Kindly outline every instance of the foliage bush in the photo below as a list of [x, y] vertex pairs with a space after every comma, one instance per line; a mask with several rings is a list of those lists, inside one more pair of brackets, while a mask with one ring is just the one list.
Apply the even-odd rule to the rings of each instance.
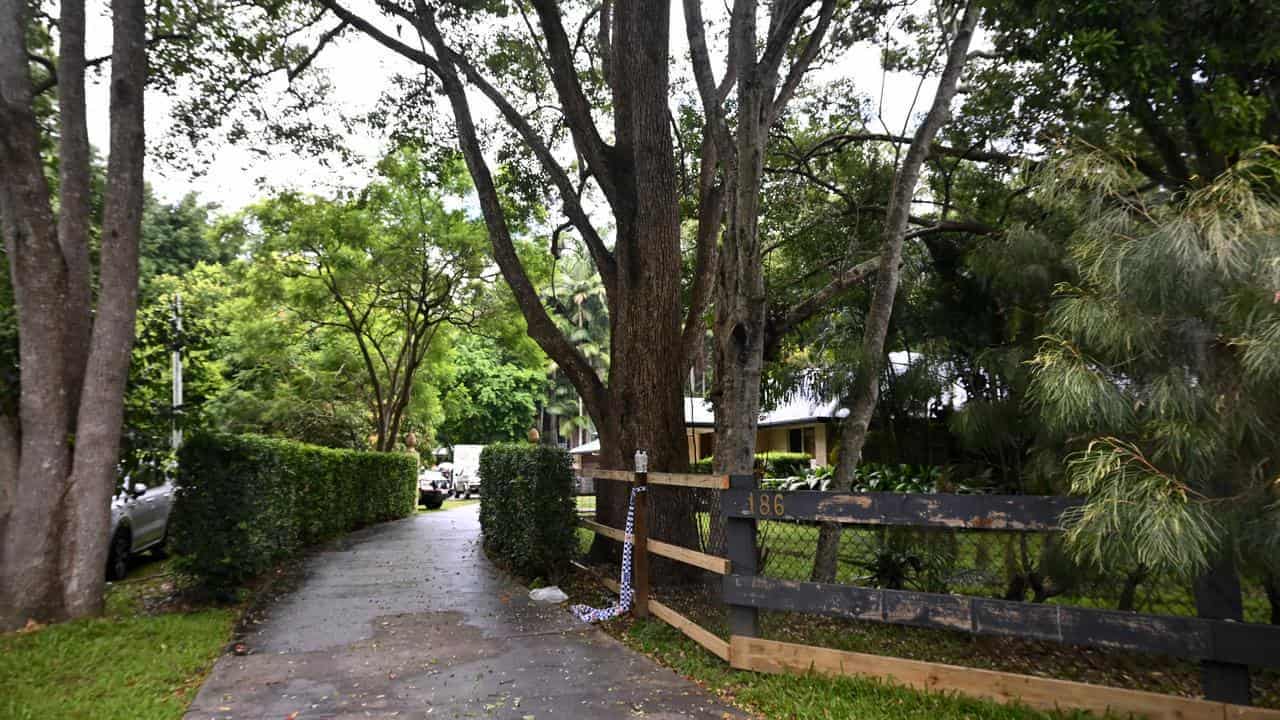
[[[939, 491], [943, 476], [942, 468], [937, 466], [862, 462], [856, 467], [852, 491], [863, 492], [932, 493]], [[834, 477], [834, 466], [820, 466], [810, 470], [801, 478], [775, 478], [762, 480], [761, 489], [778, 490], [828, 490]], [[971, 488], [961, 485], [947, 485], [947, 492], [969, 492]]]
[[189, 438], [180, 451], [177, 496], [170, 527], [180, 569], [199, 578], [210, 589], [226, 592], [307, 546], [367, 524], [404, 517], [413, 513], [417, 499], [416, 460], [408, 455], [328, 449], [285, 440], [249, 435], [199, 433]]
[[[804, 453], [778, 452], [758, 453], [755, 457], [755, 468], [757, 472], [763, 472], [764, 478], [803, 477], [809, 470], [812, 456]], [[709, 474], [713, 472], [714, 464], [714, 457], [710, 456], [691, 463], [690, 471], [696, 473]]]
[[557, 580], [564, 575], [577, 546], [574, 481], [569, 454], [561, 449], [547, 446], [509, 443], [489, 445], [482, 451], [480, 460], [481, 494], [480, 522], [486, 551], [517, 574], [529, 578], [539, 577]]

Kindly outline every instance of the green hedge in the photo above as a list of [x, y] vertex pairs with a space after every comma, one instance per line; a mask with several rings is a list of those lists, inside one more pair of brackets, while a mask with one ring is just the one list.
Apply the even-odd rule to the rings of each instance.
[[417, 499], [416, 460], [408, 455], [331, 449], [261, 436], [200, 433], [189, 438], [179, 452], [178, 492], [169, 528], [180, 569], [197, 577], [210, 589], [230, 590], [303, 548], [361, 526], [412, 515]]
[[494, 559], [507, 565], [515, 573], [524, 577], [557, 580], [564, 576], [577, 547], [574, 481], [569, 453], [547, 445], [492, 444], [483, 450], [480, 458], [481, 498], [480, 519], [485, 549]]
[[[764, 478], [803, 477], [809, 470], [812, 456], [804, 453], [778, 452], [766, 452], [755, 455], [755, 470], [763, 473]], [[713, 471], [714, 463], [714, 457], [708, 457], [691, 463], [691, 472], [708, 474]]]

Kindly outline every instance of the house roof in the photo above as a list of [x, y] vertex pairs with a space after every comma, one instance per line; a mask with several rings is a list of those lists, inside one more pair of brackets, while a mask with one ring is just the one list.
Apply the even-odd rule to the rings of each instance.
[[[758, 420], [759, 427], [769, 427], [830, 421], [847, 415], [847, 410], [840, 407], [839, 401], [821, 402], [809, 397], [798, 396], [781, 403], [773, 409], [761, 413]], [[714, 427], [714, 410], [710, 402], [701, 398], [686, 397], [684, 401], [686, 425], [692, 427]]]
[[[759, 427], [770, 427], [821, 422], [826, 422], [847, 416], [847, 410], [840, 407], [837, 401], [823, 403], [807, 397], [798, 397], [781, 404], [772, 410], [762, 413], [758, 421]], [[714, 427], [714, 409], [711, 403], [705, 399], [693, 397], [685, 397], [683, 402], [686, 427]], [[576, 455], [591, 454], [600, 452], [600, 443], [598, 439], [573, 448], [569, 452]]]

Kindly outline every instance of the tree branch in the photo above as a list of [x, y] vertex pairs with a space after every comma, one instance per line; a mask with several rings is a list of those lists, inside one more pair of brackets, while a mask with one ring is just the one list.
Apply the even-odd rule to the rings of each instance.
[[800, 302], [785, 310], [771, 315], [766, 327], [765, 354], [766, 358], [773, 357], [783, 337], [824, 309], [837, 297], [846, 290], [870, 277], [878, 268], [879, 258], [871, 258], [850, 267], [838, 274], [822, 288]]
[[699, 180], [699, 209], [698, 226], [695, 250], [695, 264], [689, 304], [683, 329], [681, 342], [685, 369], [692, 366], [697, 354], [701, 352], [705, 331], [703, 318], [710, 300], [718, 257], [718, 237], [723, 220], [726, 195], [725, 187], [717, 182], [716, 144], [712, 138], [704, 136], [702, 146]]
[[818, 54], [834, 13], [836, 4], [835, 0], [822, 0], [817, 25], [807, 39], [803, 50], [789, 69], [787, 77], [773, 102], [769, 112], [769, 125], [775, 122], [795, 92], [812, 63]]
[[447, 59], [464, 74], [469, 83], [477, 88], [498, 110], [504, 119], [520, 136], [537, 158], [559, 192], [565, 213], [585, 242], [605, 285], [606, 291], [612, 296], [616, 291], [617, 266], [615, 257], [607, 247], [581, 206], [579, 194], [563, 167], [558, 163], [542, 138], [525, 117], [514, 108], [508, 99], [463, 56], [443, 44], [436, 48], [439, 54]]
[[[840, 150], [848, 144], [862, 142], [887, 142], [897, 144], [908, 144], [912, 140], [908, 137], [886, 133], [858, 132], [854, 133], [844, 133], [828, 136], [799, 155], [787, 154], [794, 159], [806, 160]], [[1028, 160], [1026, 158], [993, 150], [983, 151], [972, 148], [959, 149], [936, 143], [930, 145], [929, 157], [945, 156], [978, 162], [998, 163], [1011, 165]]]
[[331, 30], [323, 34], [315, 46], [302, 61], [292, 68], [288, 69], [286, 73], [288, 81], [291, 82], [303, 73], [314, 61], [326, 46], [350, 25], [344, 20]]
[[412, 47], [386, 34], [371, 23], [343, 6], [336, 0], [320, 0], [321, 4], [346, 23], [354, 27], [389, 49], [407, 59], [420, 64], [429, 69], [435, 74], [438, 70], [439, 64], [436, 58], [431, 57], [421, 50]]
[[604, 142], [592, 117], [591, 105], [585, 96], [578, 78], [571, 47], [555, 0], [532, 0], [544, 32], [548, 57], [548, 69], [554, 86], [562, 104], [575, 146], [596, 179], [610, 204], [616, 208], [618, 203], [617, 188], [610, 159], [612, 149]]
[[[547, 313], [516, 252], [499, 196], [477, 135], [468, 99], [463, 85], [451, 60], [438, 64], [438, 74], [453, 111], [461, 149], [475, 185], [497, 264], [514, 295], [527, 323], [529, 334], [573, 381], [593, 418], [600, 422], [605, 417], [606, 401], [605, 386], [587, 360], [559, 329]], [[437, 51], [445, 45], [432, 16], [429, 12], [422, 18], [427, 40]]]

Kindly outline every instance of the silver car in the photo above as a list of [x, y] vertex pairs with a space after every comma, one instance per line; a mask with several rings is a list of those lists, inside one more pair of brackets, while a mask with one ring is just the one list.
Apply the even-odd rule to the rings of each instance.
[[154, 547], [162, 548], [167, 538], [167, 526], [173, 502], [174, 487], [171, 480], [167, 479], [150, 487], [146, 484], [132, 481], [126, 476], [123, 490], [113, 498], [111, 506], [111, 539], [106, 571], [107, 580], [122, 580], [127, 573], [130, 556]]

